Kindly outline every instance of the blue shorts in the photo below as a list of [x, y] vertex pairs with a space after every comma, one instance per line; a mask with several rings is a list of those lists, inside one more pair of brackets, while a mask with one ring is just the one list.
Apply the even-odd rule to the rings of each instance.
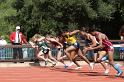
[[80, 48], [80, 44], [77, 42], [76, 42], [73, 44], [75, 48]]
[[64, 42], [63, 45], [64, 50], [65, 49], [67, 44], [67, 42]]
[[64, 42], [63, 46], [64, 46], [65, 49], [66, 47], [66, 45], [73, 46], [76, 48], [80, 48], [80, 44], [77, 42], [73, 43], [75, 44]]

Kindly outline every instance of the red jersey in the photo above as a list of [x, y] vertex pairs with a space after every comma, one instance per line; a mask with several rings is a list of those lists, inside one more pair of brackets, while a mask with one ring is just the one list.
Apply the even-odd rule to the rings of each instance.
[[[109, 40], [108, 40], [107, 35], [105, 39], [102, 38], [102, 43], [104, 46], [104, 50], [107, 51], [113, 51], [114, 50], [113, 45]], [[97, 36], [99, 36], [100, 33], [98, 31], [96, 34], [96, 40], [99, 42], [99, 38]]]
[[[24, 35], [20, 32], [19, 31], [20, 40], [20, 44], [24, 43], [27, 44], [27, 42]], [[16, 36], [16, 32], [12, 32], [10, 36], [10, 39], [11, 43], [14, 43]]]

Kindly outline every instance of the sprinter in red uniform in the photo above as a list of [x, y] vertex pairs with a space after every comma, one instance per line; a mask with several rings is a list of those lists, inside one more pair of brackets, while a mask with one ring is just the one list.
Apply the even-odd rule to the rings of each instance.
[[111, 43], [106, 35], [102, 33], [97, 31], [94, 29], [90, 29], [89, 32], [90, 33], [94, 36], [96, 37], [96, 39], [99, 43], [99, 45], [95, 47], [91, 48], [91, 50], [100, 49], [98, 48], [103, 48], [107, 53], [106, 54], [102, 53], [101, 53], [99, 58], [96, 60], [99, 61], [107, 54], [108, 56], [109, 64], [112, 65], [112, 66], [117, 72], [116, 76], [121, 76], [123, 73], [124, 72], [120, 69], [119, 64], [115, 64], [114, 61], [113, 57], [114, 53], [114, 49], [112, 43]]

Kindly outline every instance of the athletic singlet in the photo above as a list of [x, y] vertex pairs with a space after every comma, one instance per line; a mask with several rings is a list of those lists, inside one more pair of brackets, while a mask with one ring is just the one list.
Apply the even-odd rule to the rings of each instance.
[[[104, 50], [107, 51], [113, 51], [114, 49], [112, 43], [106, 38], [104, 39], [102, 39], [102, 43], [104, 46]], [[98, 37], [99, 33], [99, 32], [97, 32], [96, 34]], [[96, 36], [96, 39], [99, 43], [99, 40]]]
[[75, 35], [71, 36], [68, 34], [65, 35], [67, 36], [64, 36], [66, 43], [67, 44], [72, 45], [76, 48], [80, 48], [80, 45], [77, 41], [75, 36], [73, 36]]
[[69, 43], [73, 44], [76, 43], [76, 39], [74, 35], [72, 36], [71, 36], [67, 34], [64, 38], [65, 38], [66, 42]]
[[46, 42], [45, 41], [41, 41], [36, 43], [38, 46], [43, 52], [45, 55], [47, 53], [49, 49], [48, 50], [48, 46]]

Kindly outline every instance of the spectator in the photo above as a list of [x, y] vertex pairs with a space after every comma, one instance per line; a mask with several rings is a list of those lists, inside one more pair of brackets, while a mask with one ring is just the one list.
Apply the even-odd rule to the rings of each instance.
[[[3, 60], [5, 59], [5, 49], [2, 47], [0, 47], [0, 59]], [[0, 35], [0, 46], [4, 46], [7, 45], [6, 39], [5, 41], [3, 38], [4, 37]]]
[[[119, 35], [121, 40], [124, 40], [124, 25], [120, 28]], [[124, 58], [124, 47], [120, 47], [119, 50], [120, 59], [123, 60]], [[124, 43], [124, 42], [123, 41], [123, 43]]]
[[[26, 38], [25, 37], [20, 31], [20, 26], [17, 26], [16, 29], [16, 31], [11, 33], [10, 38], [10, 42], [11, 40], [12, 45], [22, 45], [23, 43], [27, 44]], [[23, 59], [23, 57], [22, 48], [13, 48], [13, 59]], [[19, 63], [23, 63], [25, 62], [21, 62]], [[13, 62], [16, 63], [18, 62]]]
[[119, 35], [121, 40], [124, 40], [124, 25], [120, 28]]
[[119, 49], [119, 53], [120, 57], [119, 57], [122, 61], [124, 58], [124, 47], [120, 47]]
[[2, 46], [7, 45], [7, 41], [2, 38], [4, 37], [0, 35], [0, 46]]

